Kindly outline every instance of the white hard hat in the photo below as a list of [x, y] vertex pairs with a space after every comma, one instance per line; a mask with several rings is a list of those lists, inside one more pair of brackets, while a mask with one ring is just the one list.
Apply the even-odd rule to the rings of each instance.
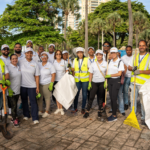
[[114, 52], [117, 53], [118, 51], [119, 50], [115, 47], [113, 47], [110, 49], [110, 53]]
[[76, 54], [78, 52], [84, 52], [83, 48], [82, 47], [78, 47], [76, 50]]
[[63, 54], [68, 53], [68, 52], [69, 51], [65, 50], [61, 53]]
[[44, 54], [46, 54], [48, 58], [48, 53], [47, 52], [43, 52], [42, 51], [41, 56]]
[[55, 49], [55, 45], [53, 44], [51, 44], [47, 47], [53, 46]]
[[99, 49], [97, 51], [96, 49], [96, 54], [102, 54], [103, 56], [103, 51]]
[[90, 47], [89, 46], [88, 51], [91, 49], [93, 49], [93, 51], [95, 51], [94, 47]]
[[30, 47], [29, 47], [25, 49], [25, 53], [26, 53], [30, 51], [34, 52], [32, 51], [34, 50]]
[[4, 48], [8, 48], [10, 47], [6, 44], [4, 44], [1, 46], [1, 50], [3, 50]]
[[30, 41], [33, 45], [33, 42], [30, 40], [29, 39], [26, 43], [27, 45]]

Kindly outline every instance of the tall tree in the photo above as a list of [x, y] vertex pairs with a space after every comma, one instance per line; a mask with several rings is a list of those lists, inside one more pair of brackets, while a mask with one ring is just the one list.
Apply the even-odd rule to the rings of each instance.
[[116, 27], [121, 25], [122, 21], [121, 17], [117, 12], [113, 12], [115, 13], [111, 13], [106, 19], [106, 23], [108, 24], [107, 28], [108, 26], [107, 30], [114, 33], [112, 33], [113, 35], [113, 45], [115, 48], [116, 44]]
[[88, 55], [88, 0], [85, 0], [85, 51], [87, 57]]
[[143, 31], [149, 28], [150, 24], [148, 18], [142, 13], [138, 11], [139, 12], [134, 12], [133, 15], [133, 23], [134, 31], [136, 42], [136, 48], [138, 48], [138, 42], [139, 34]]
[[[64, 17], [65, 17], [64, 30], [64, 38], [66, 41], [66, 30], [68, 17], [69, 13], [73, 14], [76, 18], [77, 20], [80, 16], [78, 12], [80, 8], [79, 5], [78, 0], [58, 0], [59, 4], [59, 7], [62, 9]], [[66, 49], [66, 42], [64, 45], [64, 49]]]
[[133, 16], [132, 11], [131, 0], [128, 0], [128, 7], [129, 21], [129, 32], [128, 45], [133, 46]]
[[98, 35], [98, 50], [99, 48], [99, 44], [100, 40], [99, 42], [100, 37], [100, 33], [104, 31], [103, 30], [105, 25], [105, 21], [99, 18], [98, 18], [94, 20], [91, 26], [91, 28], [90, 32]]

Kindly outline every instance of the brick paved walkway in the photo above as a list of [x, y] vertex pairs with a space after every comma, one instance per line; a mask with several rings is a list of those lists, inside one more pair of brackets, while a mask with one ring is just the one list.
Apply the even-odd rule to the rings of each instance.
[[[51, 107], [52, 111], [48, 118], [40, 118], [40, 124], [34, 126], [30, 118], [28, 121], [23, 121], [20, 115], [21, 121], [19, 128], [15, 128], [11, 125], [14, 136], [11, 140], [6, 140], [0, 132], [0, 150], [8, 150], [12, 149], [21, 150], [62, 150], [67, 149], [74, 150], [72, 149], [83, 150], [91, 150], [89, 149], [98, 150], [150, 150], [150, 132], [147, 127], [141, 126], [142, 131], [140, 131], [129, 126], [123, 124], [125, 117], [118, 113], [118, 121], [110, 123], [104, 122], [100, 122], [97, 118], [97, 107], [96, 105], [97, 103], [95, 99], [94, 103], [93, 108], [88, 119], [84, 119], [79, 110], [78, 114], [71, 115], [70, 111], [66, 112], [65, 116], [57, 115], [52, 114], [56, 110], [56, 105], [52, 104]], [[141, 114], [137, 113], [137, 117], [140, 124], [140, 115]], [[129, 109], [126, 113], [126, 117], [130, 113]], [[109, 116], [111, 114], [108, 114], [109, 109], [107, 109], [107, 115]], [[81, 98], [79, 104], [81, 107]]]

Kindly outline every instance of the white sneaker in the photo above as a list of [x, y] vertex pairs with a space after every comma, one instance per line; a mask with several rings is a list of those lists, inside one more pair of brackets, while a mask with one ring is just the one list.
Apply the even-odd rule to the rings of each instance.
[[24, 117], [23, 120], [28, 120], [29, 118], [28, 117]]
[[61, 110], [62, 109], [56, 109], [56, 112], [55, 110], [54, 114], [58, 114]]
[[44, 118], [49, 116], [50, 115], [46, 112], [41, 116]]
[[35, 124], [39, 124], [39, 121], [38, 120], [34, 120], [33, 123]]
[[65, 113], [63, 109], [61, 109], [60, 113], [61, 111], [61, 115], [64, 115]]
[[40, 111], [39, 110], [38, 115], [42, 115], [44, 114]]

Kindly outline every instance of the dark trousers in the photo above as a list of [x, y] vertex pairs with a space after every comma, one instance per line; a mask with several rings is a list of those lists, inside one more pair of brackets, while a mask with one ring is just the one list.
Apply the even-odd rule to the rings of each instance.
[[[17, 116], [17, 105], [19, 97], [19, 95], [15, 95], [11, 97], [8, 96], [7, 98], [9, 103], [10, 103], [11, 107], [11, 111], [13, 120], [15, 120]], [[10, 107], [9, 106], [9, 108], [10, 108]]]
[[78, 89], [78, 91], [74, 101], [74, 109], [77, 109], [78, 104], [78, 100], [81, 88], [82, 90], [82, 109], [86, 109], [85, 108], [87, 97], [87, 93], [88, 83], [90, 82], [83, 82], [79, 81], [81, 82], [76, 82], [76, 85]]
[[119, 89], [121, 85], [120, 80], [122, 79], [118, 78], [114, 79], [116, 78], [111, 78], [109, 79], [108, 80], [108, 85], [109, 93], [111, 101], [112, 113], [114, 115], [116, 115], [117, 109], [117, 100]]
[[[87, 94], [88, 92], [88, 102], [90, 99], [90, 91], [88, 90]], [[98, 92], [97, 93], [97, 103], [99, 106], [99, 101]], [[91, 105], [91, 107], [92, 107], [92, 106]]]
[[87, 111], [90, 111], [92, 104], [96, 94], [97, 94], [98, 100], [99, 110], [101, 110], [103, 102], [105, 90], [104, 89], [104, 82], [98, 83], [96, 83], [92, 82], [92, 89], [90, 91], [90, 97], [87, 107]]
[[33, 121], [36, 120], [40, 119], [38, 117], [38, 107], [36, 97], [36, 88], [31, 88], [21, 87], [21, 96], [23, 109], [23, 113], [24, 117], [28, 117], [29, 119], [30, 115], [29, 111], [28, 98], [29, 95], [29, 98], [31, 106], [31, 113], [32, 119]]

